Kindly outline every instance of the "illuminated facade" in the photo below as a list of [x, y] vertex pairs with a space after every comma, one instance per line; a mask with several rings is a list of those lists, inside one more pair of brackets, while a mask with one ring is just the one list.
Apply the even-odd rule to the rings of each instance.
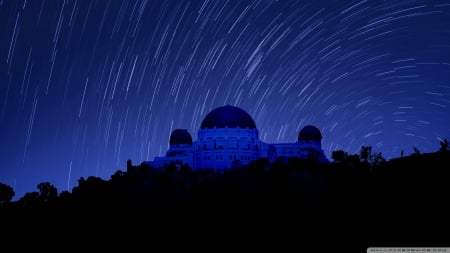
[[272, 161], [282, 157], [287, 158], [291, 157], [304, 158], [312, 157], [323, 163], [327, 163], [328, 161], [321, 147], [322, 136], [319, 130], [313, 126], [305, 126], [299, 133], [297, 143], [268, 144], [259, 140], [259, 134], [255, 124], [251, 116], [243, 110], [237, 107], [226, 105], [215, 109], [208, 114], [204, 119], [199, 129], [197, 141], [193, 142], [190, 134], [184, 129], [177, 129], [173, 131], [170, 137], [169, 149], [164, 157], [155, 157], [154, 161], [146, 162], [150, 165], [156, 167], [161, 167], [168, 164], [173, 163], [179, 167], [185, 164], [194, 169], [213, 169], [217, 171], [221, 171], [227, 169], [247, 165], [252, 161], [262, 158], [266, 158]]

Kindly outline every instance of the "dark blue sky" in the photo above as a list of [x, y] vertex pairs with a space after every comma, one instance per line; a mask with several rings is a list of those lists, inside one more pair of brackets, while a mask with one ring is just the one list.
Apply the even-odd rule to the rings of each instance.
[[370, 145], [387, 158], [397, 157], [403, 149], [406, 155], [412, 153], [414, 145], [423, 152], [438, 151], [440, 138], [450, 138], [450, 1], [443, 1], [367, 1], [183, 1], [179, 0], [141, 1], [87, 1], [28, 1], [0, 0], [0, 181], [14, 187], [18, 199], [26, 192], [34, 191], [38, 182], [51, 181], [60, 191], [73, 189], [80, 177], [97, 176], [107, 179], [118, 169], [125, 170], [127, 158], [136, 164], [165, 153], [171, 131], [176, 128], [187, 128], [195, 140], [202, 120], [211, 109], [227, 104], [239, 106], [253, 116], [262, 140], [269, 143], [294, 142], [302, 125], [313, 124], [322, 130], [324, 152], [330, 157], [333, 150], [342, 149], [350, 153], [358, 153], [361, 145]]

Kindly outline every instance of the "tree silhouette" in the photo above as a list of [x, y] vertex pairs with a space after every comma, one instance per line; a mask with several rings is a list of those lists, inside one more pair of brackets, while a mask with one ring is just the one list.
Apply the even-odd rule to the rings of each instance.
[[39, 197], [44, 203], [53, 201], [57, 198], [58, 194], [57, 192], [57, 188], [49, 182], [42, 182], [37, 185], [37, 187], [39, 191]]
[[360, 152], [360, 158], [362, 162], [369, 162], [370, 157], [371, 159], [372, 147], [370, 146], [362, 146]]
[[0, 184], [0, 206], [6, 205], [5, 204], [10, 202], [13, 197], [15, 196], [15, 192], [14, 192], [13, 188], [5, 184], [1, 183]]
[[415, 146], [413, 147], [414, 155], [420, 155], [421, 153], [419, 149]]
[[384, 163], [386, 162], [386, 161], [381, 152], [376, 152], [375, 154], [374, 152], [373, 159], [373, 165], [380, 166]]
[[340, 163], [344, 162], [347, 157], [346, 151], [345, 153], [343, 150], [336, 150], [338, 151], [333, 151], [332, 154], [332, 158], [335, 163]]
[[449, 143], [447, 139], [442, 140], [444, 141], [440, 141], [440, 152], [444, 152], [448, 150], [448, 147]]
[[20, 207], [31, 208], [36, 208], [40, 207], [40, 202], [39, 193], [37, 192], [27, 192], [23, 197], [18, 200], [18, 204]]

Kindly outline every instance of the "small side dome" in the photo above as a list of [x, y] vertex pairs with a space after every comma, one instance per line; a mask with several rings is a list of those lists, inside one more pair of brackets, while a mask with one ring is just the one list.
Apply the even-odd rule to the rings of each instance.
[[201, 125], [200, 129], [224, 128], [226, 127], [231, 128], [246, 128], [255, 129], [256, 127], [255, 123], [250, 115], [245, 111], [240, 108], [233, 106], [227, 105], [225, 106], [219, 107], [211, 111], [204, 119]]
[[307, 125], [300, 131], [298, 137], [298, 141], [312, 141], [310, 140], [316, 141], [320, 141], [322, 140], [322, 136], [320, 130], [316, 127], [311, 125]]
[[185, 129], [176, 129], [171, 133], [170, 138], [169, 142], [171, 144], [169, 145], [184, 144], [192, 144], [192, 138], [188, 131]]

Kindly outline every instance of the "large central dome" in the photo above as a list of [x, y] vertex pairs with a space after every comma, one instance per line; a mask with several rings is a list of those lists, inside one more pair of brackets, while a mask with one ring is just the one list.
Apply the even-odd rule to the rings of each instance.
[[252, 129], [257, 128], [251, 116], [245, 111], [237, 107], [227, 105], [225, 106], [219, 107], [211, 111], [204, 119], [201, 125], [201, 129], [216, 128], [226, 128], [224, 127], [233, 128], [248, 128]]

